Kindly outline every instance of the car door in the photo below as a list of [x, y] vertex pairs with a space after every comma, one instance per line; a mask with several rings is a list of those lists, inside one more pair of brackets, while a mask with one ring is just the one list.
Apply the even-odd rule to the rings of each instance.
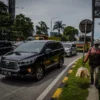
[[[52, 66], [53, 62], [53, 51], [52, 46], [53, 44], [52, 43], [48, 43], [45, 47], [44, 51], [45, 53], [45, 55], [44, 62], [47, 67], [48, 68]], [[46, 52], [46, 51], [48, 49], [52, 51]]]
[[60, 52], [58, 47], [58, 43], [54, 42], [56, 43], [52, 43], [51, 47], [52, 49], [52, 61], [51, 59], [52, 63], [53, 64], [57, 64], [59, 58], [58, 55], [59, 57], [59, 52]]

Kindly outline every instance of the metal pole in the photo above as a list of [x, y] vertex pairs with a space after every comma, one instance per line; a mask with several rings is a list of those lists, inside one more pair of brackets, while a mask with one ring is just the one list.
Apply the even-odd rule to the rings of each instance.
[[52, 31], [52, 18], [51, 20], [51, 33]]
[[95, 22], [94, 15], [94, 11], [95, 13], [94, 9], [95, 5], [95, 0], [92, 0], [92, 18], [93, 28], [91, 36], [91, 46], [93, 46], [94, 40], [94, 23], [95, 25], [94, 20]]
[[87, 21], [85, 21], [85, 31], [84, 40], [84, 44], [83, 55], [83, 61], [84, 63], [84, 59], [85, 47], [86, 39], [87, 27]]

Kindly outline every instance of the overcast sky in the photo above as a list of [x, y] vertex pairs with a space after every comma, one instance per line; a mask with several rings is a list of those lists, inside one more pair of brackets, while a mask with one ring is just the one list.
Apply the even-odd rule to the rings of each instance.
[[[26, 16], [31, 18], [34, 23], [34, 27], [35, 26], [37, 25], [39, 21], [45, 21], [50, 29], [50, 22], [52, 18], [52, 23], [54, 23], [56, 21], [60, 20], [65, 24], [67, 25], [65, 26], [70, 26], [68, 25], [74, 26], [74, 27], [79, 29], [79, 24], [81, 20], [86, 19], [90, 19], [91, 21], [92, 15], [91, 11], [92, 9], [92, 0], [16, 0], [16, 7], [18, 7], [20, 8], [16, 8], [16, 14], [22, 13], [26, 15]], [[98, 25], [99, 19], [96, 19], [95, 24], [95, 38], [99, 38], [100, 36], [100, 25]], [[7, 0], [0, 0], [3, 1], [6, 3], [7, 3]], [[56, 17], [58, 18], [53, 18]], [[23, 10], [22, 8], [23, 6]]]

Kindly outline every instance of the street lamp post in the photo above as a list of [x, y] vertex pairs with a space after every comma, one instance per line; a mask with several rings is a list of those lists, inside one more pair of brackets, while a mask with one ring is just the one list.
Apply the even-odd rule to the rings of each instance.
[[57, 17], [52, 17], [51, 20], [51, 33], [52, 31], [52, 20], [56, 18], [59, 18]]

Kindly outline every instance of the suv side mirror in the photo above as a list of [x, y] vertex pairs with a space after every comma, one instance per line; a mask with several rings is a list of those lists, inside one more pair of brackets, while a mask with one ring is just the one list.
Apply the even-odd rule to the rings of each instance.
[[52, 50], [48, 48], [48, 49], [45, 50], [45, 53], [50, 53]]

